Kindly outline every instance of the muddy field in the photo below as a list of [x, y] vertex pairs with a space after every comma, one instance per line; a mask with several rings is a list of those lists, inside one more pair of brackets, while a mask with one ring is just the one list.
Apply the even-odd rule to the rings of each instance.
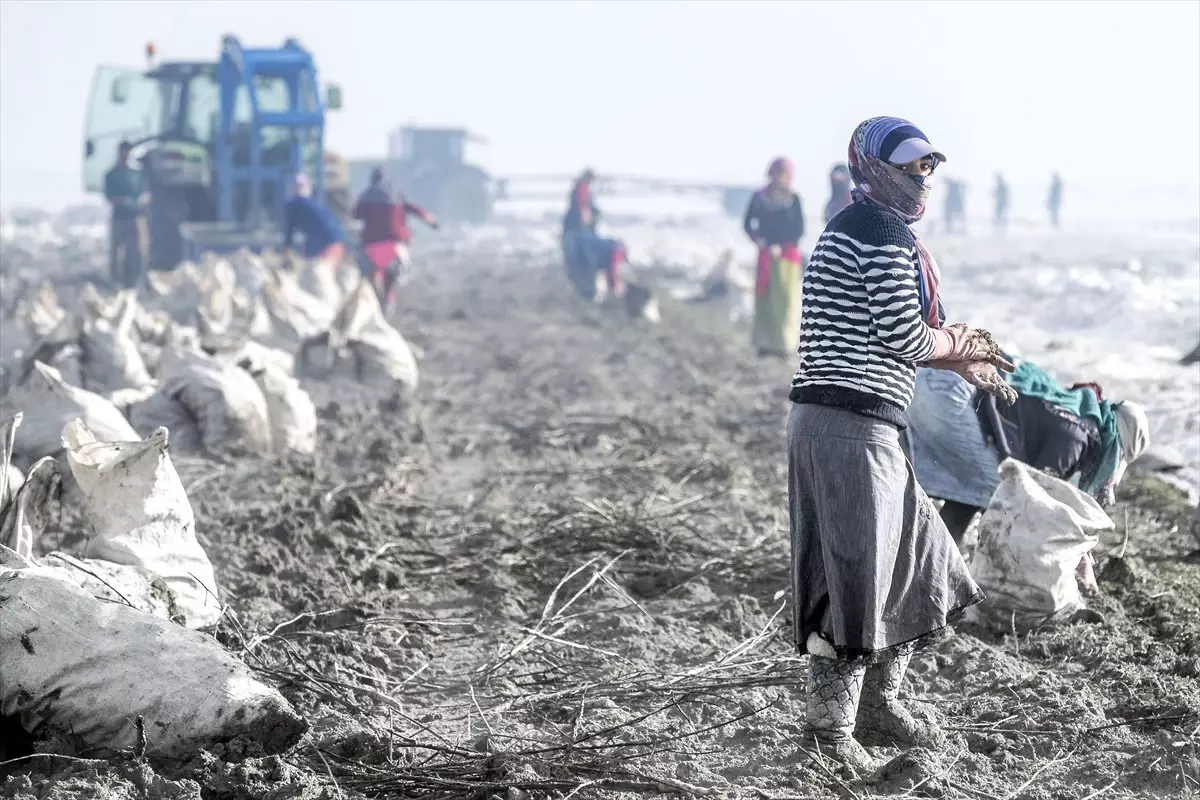
[[[555, 266], [513, 257], [490, 268], [463, 257], [421, 277], [405, 300], [398, 328], [421, 350], [422, 386], [415, 398], [366, 406], [347, 395], [321, 411], [320, 455], [310, 460], [179, 463], [229, 609], [217, 635], [295, 703], [313, 727], [299, 748], [285, 757], [261, 758], [232, 744], [222, 760], [208, 754], [181, 768], [141, 761], [103, 762], [39, 755], [6, 764], [1, 798], [306, 798], [630, 798], [635, 797], [806, 798], [902, 795], [995, 800], [1200, 796], [1200, 565], [1183, 561], [1196, 546], [1193, 515], [1172, 491], [1148, 479], [1129, 480], [1098, 570], [1103, 595], [1074, 624], [1054, 632], [999, 639], [962, 629], [916, 660], [904, 691], [943, 719], [950, 739], [942, 752], [873, 750], [881, 768], [859, 779], [801, 752], [805, 661], [790, 650], [784, 610], [787, 556], [784, 428], [791, 363], [756, 361], [740, 335], [697, 309], [664, 304], [664, 325], [648, 327], [573, 301]], [[71, 545], [62, 532], [43, 549]]]

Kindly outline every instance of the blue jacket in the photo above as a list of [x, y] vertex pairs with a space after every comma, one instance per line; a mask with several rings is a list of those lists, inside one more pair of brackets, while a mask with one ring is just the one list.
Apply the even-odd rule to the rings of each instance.
[[300, 232], [306, 236], [305, 256], [312, 259], [334, 243], [345, 242], [345, 233], [336, 218], [328, 208], [308, 197], [295, 196], [285, 204], [285, 232], [284, 245], [286, 249], [291, 247], [295, 233]]

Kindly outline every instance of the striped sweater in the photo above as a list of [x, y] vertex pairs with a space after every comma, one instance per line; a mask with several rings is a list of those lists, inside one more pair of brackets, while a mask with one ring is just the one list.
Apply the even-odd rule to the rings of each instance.
[[934, 348], [934, 336], [921, 316], [915, 240], [907, 225], [895, 214], [870, 203], [852, 203], [831, 220], [817, 243], [804, 276], [799, 368], [793, 379], [790, 397], [795, 403], [837, 406], [904, 427], [904, 413], [913, 398], [916, 364], [928, 359]]

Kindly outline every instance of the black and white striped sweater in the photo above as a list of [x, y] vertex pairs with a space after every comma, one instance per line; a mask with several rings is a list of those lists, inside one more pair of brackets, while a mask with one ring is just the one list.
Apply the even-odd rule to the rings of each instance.
[[923, 320], [920, 306], [916, 244], [909, 227], [895, 214], [869, 203], [852, 203], [832, 219], [819, 239], [804, 274], [799, 368], [793, 379], [790, 397], [795, 403], [837, 406], [904, 427], [904, 413], [913, 398], [916, 364], [928, 359], [934, 348], [933, 332]]

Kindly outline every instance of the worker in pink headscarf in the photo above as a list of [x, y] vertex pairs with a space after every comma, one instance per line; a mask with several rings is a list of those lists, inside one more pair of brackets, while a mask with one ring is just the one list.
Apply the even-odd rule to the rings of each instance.
[[760, 356], [791, 357], [796, 351], [799, 323], [801, 259], [798, 246], [804, 231], [804, 221], [800, 198], [791, 188], [794, 169], [792, 162], [785, 158], [777, 158], [770, 164], [767, 175], [768, 183], [753, 195], [745, 214], [744, 229], [758, 247], [758, 255], [753, 342]]

